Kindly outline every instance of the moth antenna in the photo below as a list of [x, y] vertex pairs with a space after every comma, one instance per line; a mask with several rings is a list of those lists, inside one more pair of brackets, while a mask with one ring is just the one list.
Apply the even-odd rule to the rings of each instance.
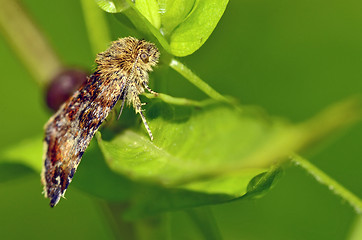
[[[122, 89], [121, 94], [126, 93], [127, 93], [128, 85], [129, 87], [129, 82], [134, 72], [135, 68], [136, 65], [140, 56], [140, 52], [137, 56], [135, 61], [132, 67], [130, 74], [126, 80], [125, 87], [126, 85], [126, 87]], [[124, 96], [121, 106], [120, 112], [118, 116], [117, 120], [119, 120], [121, 115], [123, 111], [125, 101], [126, 97], [127, 96]]]
[[135, 68], [139, 58], [141, 54], [140, 52], [137, 56], [135, 61], [133, 65], [129, 76], [127, 80], [128, 82], [131, 78], [131, 77], [134, 73]]

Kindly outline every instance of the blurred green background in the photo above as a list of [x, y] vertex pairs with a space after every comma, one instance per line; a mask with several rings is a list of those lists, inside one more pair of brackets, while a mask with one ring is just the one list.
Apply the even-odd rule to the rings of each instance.
[[[305, 120], [330, 104], [362, 92], [362, 3], [356, 0], [338, 1], [317, 0], [313, 1], [240, 1], [232, 0], [214, 32], [202, 48], [190, 56], [180, 59], [206, 82], [223, 94], [233, 96], [243, 104], [259, 105], [272, 115], [281, 116], [296, 122]], [[224, 239], [347, 239], [356, 215], [349, 205], [315, 180], [301, 168], [290, 165], [276, 186], [262, 199], [236, 201], [211, 207], [222, 235]], [[98, 200], [72, 187], [67, 193], [67, 199], [54, 209], [50, 209], [47, 200], [43, 198], [39, 175], [19, 166], [18, 168], [3, 166], [0, 172], [0, 239], [41, 239], [45, 238], [60, 239], [113, 239], [111, 228]], [[0, 151], [24, 139], [41, 133], [44, 124], [51, 114], [45, 107], [44, 94], [21, 63], [4, 38], [0, 34], [1, 110], [1, 128]], [[92, 69], [94, 56], [91, 51], [79, 1], [69, 0], [51, 2], [43, 0], [23, 0], [22, 2], [35, 22], [44, 33], [59, 56], [66, 65]], [[358, 196], [362, 196], [362, 123], [334, 137], [329, 144], [306, 155], [314, 164]], [[167, 213], [171, 230], [168, 234], [171, 239], [198, 239], [200, 235], [192, 222], [183, 211]], [[168, 82], [167, 93], [174, 96], [203, 100], [206, 96], [171, 69], [163, 76]], [[111, 14], [106, 17], [112, 30], [112, 39], [125, 36], [120, 25]]]

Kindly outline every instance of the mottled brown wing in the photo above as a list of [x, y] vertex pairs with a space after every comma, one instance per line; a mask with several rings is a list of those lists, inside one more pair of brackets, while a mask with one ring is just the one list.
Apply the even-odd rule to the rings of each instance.
[[48, 122], [45, 126], [45, 152], [42, 179], [44, 186], [44, 193], [47, 198], [50, 198], [50, 206], [52, 207], [56, 205], [64, 194], [69, 184], [72, 180], [74, 174], [85, 150], [88, 146], [95, 133], [110, 111], [119, 99], [124, 89], [125, 79], [122, 75], [116, 80], [114, 79], [100, 78], [100, 73], [96, 72], [89, 78], [87, 83], [82, 86], [61, 108]]

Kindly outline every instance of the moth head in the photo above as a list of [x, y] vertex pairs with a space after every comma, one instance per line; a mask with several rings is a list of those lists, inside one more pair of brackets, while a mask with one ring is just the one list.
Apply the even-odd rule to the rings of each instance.
[[151, 70], [148, 68], [155, 66], [158, 62], [159, 56], [160, 54], [157, 48], [154, 44], [141, 40], [141, 42], [139, 50], [139, 58], [141, 61], [145, 66], [147, 70]]
[[144, 63], [148, 63], [149, 61], [149, 57], [150, 57], [148, 53], [144, 52], [141, 52], [140, 54], [140, 58]]
[[114, 68], [114, 66], [118, 66], [118, 68], [125, 69], [132, 69], [135, 63], [139, 69], [146, 71], [151, 71], [153, 66], [155, 66], [158, 62], [159, 57], [160, 53], [155, 45], [144, 40], [139, 40], [132, 37], [126, 37], [113, 42], [111, 46], [105, 51], [97, 55], [96, 62], [100, 67], [107, 68]]

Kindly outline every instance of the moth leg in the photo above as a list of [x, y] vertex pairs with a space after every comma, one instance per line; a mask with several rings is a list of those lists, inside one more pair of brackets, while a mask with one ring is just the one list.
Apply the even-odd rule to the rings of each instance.
[[122, 113], [124, 107], [125, 99], [126, 98], [123, 98], [120, 111], [117, 119], [118, 121]]
[[147, 91], [155, 95], [158, 95], [158, 93], [149, 88], [149, 87], [146, 82], [143, 82], [144, 88], [148, 90]]
[[151, 140], [152, 142], [153, 140], [153, 136], [151, 131], [146, 121], [146, 119], [143, 114], [142, 111], [143, 111], [142, 109], [139, 113], [142, 119], [144, 125], [148, 133]]
[[139, 97], [137, 97], [134, 102], [134, 106], [136, 113], [139, 113], [143, 122], [144, 125], [148, 133], [151, 140], [152, 142], [153, 140], [153, 136], [151, 131], [148, 125], [145, 117], [142, 112], [145, 110], [142, 110], [142, 105], [145, 105], [140, 101]]

